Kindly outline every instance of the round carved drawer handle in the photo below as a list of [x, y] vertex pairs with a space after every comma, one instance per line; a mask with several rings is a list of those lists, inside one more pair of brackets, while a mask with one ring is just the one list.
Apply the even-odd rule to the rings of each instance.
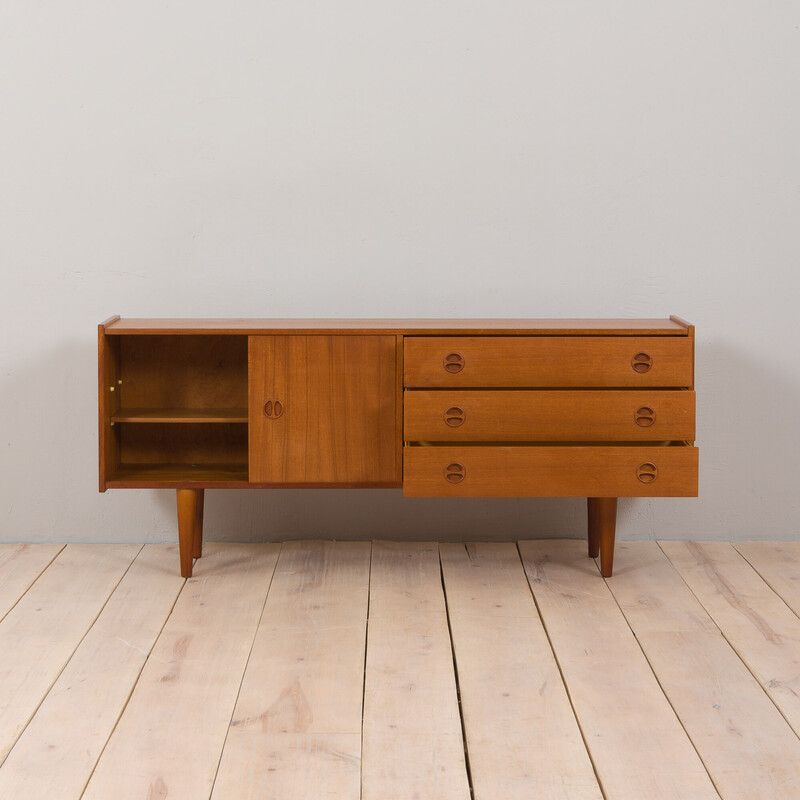
[[465, 422], [465, 411], [459, 407], [451, 407], [444, 412], [444, 418], [445, 424], [451, 427], [459, 427]]
[[638, 373], [645, 373], [649, 371], [653, 364], [652, 357], [646, 353], [641, 352], [634, 355], [631, 361], [631, 364], [634, 371]]
[[443, 358], [443, 366], [446, 371], [451, 374], [459, 373], [464, 367], [465, 363], [464, 357], [458, 353], [450, 353]]
[[282, 416], [284, 408], [283, 404], [278, 400], [268, 400], [264, 405], [264, 414], [270, 419], [276, 419]]
[[634, 419], [636, 424], [641, 427], [650, 427], [655, 423], [656, 417], [655, 411], [649, 407], [642, 407], [634, 412]]
[[636, 472], [638, 480], [643, 483], [648, 484], [652, 483], [658, 478], [658, 470], [655, 464], [651, 462], [646, 462], [638, 465]]
[[443, 471], [445, 478], [449, 483], [457, 484], [463, 481], [466, 476], [466, 470], [463, 464], [456, 462], [447, 465]]

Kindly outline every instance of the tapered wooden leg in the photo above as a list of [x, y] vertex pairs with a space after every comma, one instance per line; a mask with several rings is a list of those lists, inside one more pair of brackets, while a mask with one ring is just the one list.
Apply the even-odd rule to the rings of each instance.
[[600, 550], [600, 544], [597, 507], [597, 498], [588, 497], [587, 500], [588, 524], [588, 555], [592, 558], [598, 558]]
[[196, 491], [196, 507], [193, 540], [193, 557], [198, 558], [202, 557], [203, 525], [204, 501], [204, 489], [200, 489]]
[[613, 569], [617, 508], [617, 498], [588, 498], [589, 516], [589, 548], [591, 557], [596, 557], [598, 547], [601, 563], [601, 573], [603, 577], [611, 577]]
[[192, 576], [193, 555], [195, 544], [195, 533], [197, 524], [198, 498], [198, 493], [203, 490], [187, 489], [177, 489], [177, 500], [180, 564], [182, 577], [188, 578]]

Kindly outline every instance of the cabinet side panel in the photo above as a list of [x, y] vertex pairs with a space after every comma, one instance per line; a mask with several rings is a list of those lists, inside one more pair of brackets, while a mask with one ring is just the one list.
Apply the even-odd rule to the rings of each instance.
[[119, 374], [119, 343], [117, 339], [105, 336], [105, 326], [101, 324], [98, 328], [98, 404], [99, 426], [99, 491], [104, 492], [107, 487], [107, 482], [113, 475], [119, 464], [119, 450], [118, 439], [111, 424], [111, 417], [119, 406], [119, 392], [117, 391]]
[[255, 482], [336, 484], [357, 483], [366, 485], [399, 481], [396, 430], [396, 340], [394, 336], [329, 335], [250, 336], [249, 359], [249, 411], [250, 481]]
[[396, 476], [399, 481], [402, 477], [403, 465], [403, 449], [405, 437], [404, 428], [404, 388], [403, 384], [404, 378], [404, 339], [403, 335], [396, 335], [396, 356], [395, 371], [396, 375], [395, 390], [395, 420]]

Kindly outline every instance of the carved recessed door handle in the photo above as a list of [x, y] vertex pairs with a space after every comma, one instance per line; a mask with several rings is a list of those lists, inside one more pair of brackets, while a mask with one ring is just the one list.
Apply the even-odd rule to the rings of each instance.
[[464, 357], [458, 353], [450, 353], [443, 358], [443, 366], [446, 371], [451, 374], [459, 373], [464, 367], [465, 361]]
[[631, 365], [634, 371], [638, 373], [645, 373], [649, 371], [653, 364], [653, 359], [649, 354], [642, 352], [635, 354], [631, 360]]
[[641, 407], [634, 412], [634, 419], [636, 424], [641, 427], [650, 427], [655, 423], [656, 417], [655, 411], [650, 407]]
[[283, 404], [278, 400], [268, 400], [264, 405], [264, 414], [270, 419], [276, 419], [282, 416], [284, 409]]
[[459, 427], [465, 422], [465, 413], [463, 409], [459, 407], [450, 407], [443, 413], [445, 424], [451, 427]]
[[452, 484], [457, 484], [463, 481], [466, 476], [466, 470], [463, 464], [454, 461], [446, 466], [443, 471], [445, 479]]
[[646, 462], [638, 465], [636, 472], [638, 480], [643, 483], [648, 484], [654, 482], [658, 476], [658, 470], [655, 464], [651, 462]]

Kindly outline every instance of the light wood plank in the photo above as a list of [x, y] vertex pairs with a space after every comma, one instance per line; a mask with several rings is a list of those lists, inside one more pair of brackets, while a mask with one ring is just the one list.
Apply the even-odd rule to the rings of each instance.
[[557, 658], [607, 800], [707, 800], [719, 798], [696, 752], [660, 688], [642, 652], [605, 582], [600, 579], [595, 562], [585, 557], [585, 543], [577, 540], [565, 541], [542, 540], [518, 543], [528, 578]]
[[370, 559], [370, 545], [366, 542], [293, 542], [283, 546], [245, 674], [213, 792], [213, 800], [293, 800], [300, 797], [357, 800], [360, 796], [361, 725]]
[[140, 549], [142, 545], [68, 545], [0, 623], [0, 764], [3, 761], [92, 624]]
[[411, 798], [438, 800], [469, 800], [470, 795], [467, 777], [448, 625], [442, 588], [437, 544], [373, 542], [364, 704], [362, 766], [362, 800], [407, 800]]
[[733, 545], [739, 552], [758, 573], [762, 578], [784, 601], [796, 614], [800, 617], [800, 542], [742, 542]]
[[84, 793], [84, 800], [160, 798], [198, 800], [209, 797], [244, 670], [280, 548], [276, 545], [210, 544], [195, 566], [194, 577], [187, 580], [170, 617], [154, 647], [133, 694]]
[[617, 548], [615, 577], [608, 584], [634, 632], [660, 683], [707, 768], [719, 792], [725, 800], [794, 800], [800, 796], [800, 741], [749, 671], [729, 645], [655, 542], [620, 543]]
[[0, 544], [0, 621], [5, 616], [58, 554], [63, 549], [63, 545], [37, 544]]
[[708, 542], [664, 541], [659, 544], [722, 633], [781, 711], [796, 733], [800, 736], [800, 620], [778, 595], [771, 589], [731, 544], [723, 542]]
[[213, 798], [253, 797], [260, 800], [312, 798], [359, 798], [361, 754], [361, 734], [276, 734], [264, 733], [258, 729], [250, 729], [233, 739], [229, 738], [223, 757], [223, 762], [214, 790]]
[[563, 683], [534, 602], [514, 543], [440, 544], [448, 611], [456, 660], [468, 754], [475, 800], [513, 799], [568, 800], [603, 800]]
[[184, 583], [174, 570], [177, 548], [170, 545], [149, 545], [143, 549], [121, 581], [0, 769], [0, 797], [14, 797], [32, 800], [55, 798], [67, 800], [80, 798], [97, 760], [123, 709], [149, 653]]

